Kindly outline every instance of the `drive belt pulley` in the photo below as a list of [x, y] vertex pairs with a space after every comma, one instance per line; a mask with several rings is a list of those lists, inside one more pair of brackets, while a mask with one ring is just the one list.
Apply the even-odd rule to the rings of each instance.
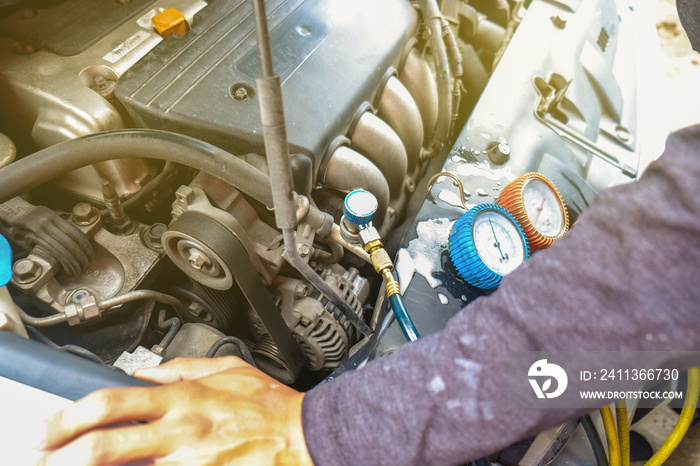
[[201, 213], [189, 211], [182, 214], [162, 236], [162, 243], [167, 254], [180, 269], [196, 282], [214, 290], [228, 290], [237, 284], [253, 310], [257, 315], [264, 330], [278, 349], [286, 367], [282, 367], [277, 362], [269, 361], [270, 367], [266, 367], [268, 361], [259, 361], [261, 368], [286, 383], [291, 383], [304, 365], [305, 360], [304, 356], [258, 274], [246, 249], [235, 233], [217, 221]]

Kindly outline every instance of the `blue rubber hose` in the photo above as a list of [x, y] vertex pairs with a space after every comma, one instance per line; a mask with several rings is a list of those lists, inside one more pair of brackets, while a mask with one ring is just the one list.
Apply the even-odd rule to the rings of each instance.
[[408, 341], [414, 341], [421, 337], [420, 336], [405, 307], [403, 301], [401, 294], [396, 293], [389, 296], [389, 300], [390, 306], [396, 318], [403, 333]]

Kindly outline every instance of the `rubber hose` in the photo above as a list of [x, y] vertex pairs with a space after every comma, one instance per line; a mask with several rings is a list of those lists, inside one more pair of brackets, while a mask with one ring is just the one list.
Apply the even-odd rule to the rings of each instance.
[[169, 161], [204, 171], [220, 179], [253, 198], [263, 203], [271, 211], [273, 206], [269, 177], [234, 155], [205, 142], [185, 136], [164, 131], [144, 129], [128, 129], [94, 134], [56, 144], [19, 160], [0, 169], [0, 203], [72, 171], [82, 167], [109, 160], [127, 158], [148, 158]]
[[401, 294], [396, 293], [390, 296], [389, 299], [390, 306], [394, 314], [403, 333], [408, 341], [414, 341], [421, 337], [420, 336], [405, 307]]
[[622, 466], [630, 466], [630, 448], [629, 425], [627, 406], [625, 399], [622, 399], [617, 401], [615, 405], [616, 407], [617, 429], [620, 448], [621, 460]]
[[223, 345], [227, 344], [231, 344], [235, 345], [241, 354], [241, 358], [246, 362], [252, 366], [257, 367], [255, 362], [249, 349], [241, 339], [231, 336], [227, 336], [221, 338], [214, 343], [206, 354], [205, 358], [213, 358], [217, 352]]
[[615, 422], [612, 410], [609, 406], [600, 407], [600, 412], [603, 422], [608, 444], [609, 462], [610, 466], [621, 466], [620, 446], [619, 444]]
[[700, 393], [700, 368], [694, 367], [688, 370], [688, 384], [686, 394], [682, 410], [678, 421], [667, 439], [660, 448], [645, 464], [645, 466], [657, 466], [662, 465], [676, 448], [687, 431], [694, 418], [695, 412], [698, 402], [698, 397]]
[[166, 334], [158, 345], [162, 348], [163, 352], [167, 348], [174, 338], [181, 327], [181, 321], [177, 317], [173, 317], [169, 319], [165, 320], [166, 312], [165, 310], [161, 310], [159, 314], [157, 323], [159, 328], [164, 330], [168, 329]]
[[[452, 91], [450, 67], [445, 43], [442, 37], [442, 16], [435, 0], [419, 0], [420, 7], [424, 22], [430, 31], [430, 43], [431, 51], [435, 64], [435, 69], [438, 94], [438, 117], [434, 133], [434, 141], [440, 145], [449, 139], [452, 111]], [[428, 156], [435, 156], [439, 151], [434, 149]]]

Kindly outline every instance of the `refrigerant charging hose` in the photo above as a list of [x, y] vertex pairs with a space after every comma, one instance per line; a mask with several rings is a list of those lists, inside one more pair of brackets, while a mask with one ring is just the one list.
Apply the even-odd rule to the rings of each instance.
[[378, 274], [384, 277], [386, 284], [386, 291], [390, 306], [403, 333], [408, 341], [417, 340], [420, 336], [405, 307], [401, 294], [399, 284], [394, 277], [392, 272], [394, 268], [393, 262], [384, 248], [378, 231], [371, 223], [378, 209], [378, 202], [376, 198], [371, 192], [361, 189], [357, 189], [346, 195], [343, 207], [343, 217], [340, 223], [344, 226], [346, 233], [353, 236], [355, 243], [359, 242], [368, 255], [371, 263]]
[[408, 341], [414, 341], [421, 337], [416, 328], [405, 307], [400, 290], [399, 284], [394, 277], [392, 271], [394, 267], [393, 263], [390, 258], [377, 234], [377, 238], [365, 244], [365, 250], [370, 255], [370, 259], [376, 271], [385, 278], [386, 284], [386, 292], [389, 299], [389, 304], [402, 331]]

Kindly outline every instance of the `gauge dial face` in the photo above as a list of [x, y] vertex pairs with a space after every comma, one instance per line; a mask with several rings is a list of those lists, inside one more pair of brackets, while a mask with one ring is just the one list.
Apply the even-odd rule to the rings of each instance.
[[475, 217], [473, 225], [473, 236], [474, 246], [480, 258], [489, 269], [500, 275], [507, 275], [520, 265], [527, 257], [526, 247], [519, 229], [510, 218], [495, 210], [484, 210]]
[[523, 203], [527, 216], [534, 227], [540, 234], [553, 238], [560, 235], [565, 227], [565, 216], [560, 199], [556, 192], [547, 184], [538, 178], [531, 178], [524, 184], [522, 193]]

